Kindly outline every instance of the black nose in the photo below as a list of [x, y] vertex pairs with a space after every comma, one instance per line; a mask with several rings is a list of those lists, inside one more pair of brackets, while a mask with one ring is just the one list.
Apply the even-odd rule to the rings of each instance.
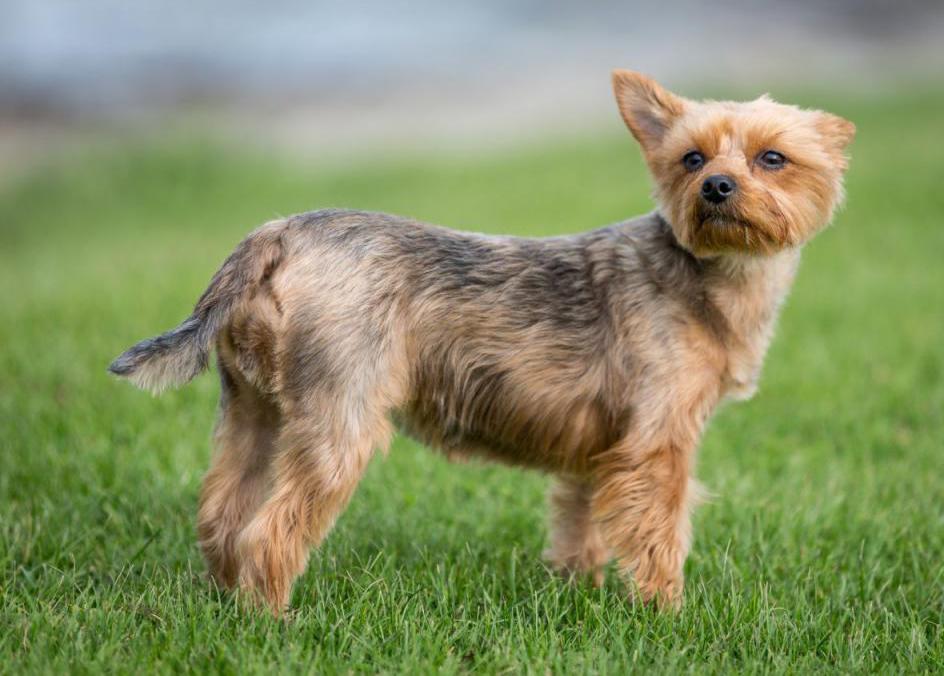
[[730, 176], [717, 174], [708, 177], [702, 185], [701, 190], [702, 197], [715, 204], [723, 202], [735, 192], [737, 187], [736, 183]]

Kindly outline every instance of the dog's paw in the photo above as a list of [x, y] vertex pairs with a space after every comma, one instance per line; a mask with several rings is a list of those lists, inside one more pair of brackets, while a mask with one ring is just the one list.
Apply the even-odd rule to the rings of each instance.
[[238, 589], [241, 597], [254, 607], [267, 608], [274, 616], [281, 616], [288, 607], [292, 583], [294, 576], [287, 570], [282, 556], [273, 548], [272, 543], [261, 537], [253, 537], [253, 529], [248, 529], [241, 536], [238, 543], [239, 559]]
[[647, 606], [651, 606], [661, 611], [676, 612], [680, 610], [683, 604], [683, 589], [684, 583], [682, 579], [676, 580], [662, 580], [654, 581], [648, 580], [636, 581], [636, 584], [630, 586], [630, 602], [635, 603], [640, 603]]

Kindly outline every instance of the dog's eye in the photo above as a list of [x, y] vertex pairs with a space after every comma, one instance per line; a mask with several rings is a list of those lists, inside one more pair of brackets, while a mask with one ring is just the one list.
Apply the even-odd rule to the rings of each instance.
[[701, 168], [704, 163], [704, 157], [700, 152], [692, 151], [684, 155], [682, 159], [682, 162], [687, 171], [693, 172]]
[[758, 162], [767, 169], [778, 169], [783, 167], [787, 161], [784, 155], [776, 151], [769, 150], [760, 154], [758, 158]]

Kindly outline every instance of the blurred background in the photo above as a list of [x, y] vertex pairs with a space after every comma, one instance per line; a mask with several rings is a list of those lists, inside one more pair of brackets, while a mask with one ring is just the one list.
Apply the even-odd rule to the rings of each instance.
[[[939, 672], [944, 660], [944, 482], [940, 473], [944, 430], [944, 151], [944, 3], [939, 0], [715, 0], [708, 2], [431, 0], [344, 2], [213, 0], [0, 0], [0, 628], [0, 662], [22, 672], [183, 671], [270, 671], [273, 663], [307, 672], [626, 672], [628, 662], [719, 671]], [[193, 526], [200, 481], [208, 463], [218, 384], [212, 372], [158, 400], [108, 376], [104, 368], [124, 347], [179, 323], [234, 245], [254, 226], [281, 215], [332, 206], [389, 211], [462, 229], [541, 236], [585, 230], [652, 210], [647, 170], [611, 99], [610, 70], [641, 69], [687, 97], [773, 97], [843, 115], [857, 123], [844, 210], [807, 249], [754, 400], [721, 409], [701, 445], [698, 476], [715, 497], [696, 514], [695, 544], [687, 571], [688, 611], [677, 621], [628, 612], [616, 582], [601, 594], [555, 582], [543, 567], [545, 476], [478, 464], [457, 468], [401, 437], [385, 462], [374, 461], [348, 510], [297, 588], [298, 621], [265, 634], [207, 584]]]
[[184, 125], [249, 144], [323, 157], [410, 147], [473, 147], [552, 132], [598, 127], [615, 119], [607, 75], [613, 67], [633, 67], [688, 91], [758, 94], [772, 88], [817, 88], [880, 96], [938, 79], [944, 70], [944, 4], [936, 0], [800, 0], [796, 2], [721, 0], [709, 4], [693, 0], [664, 3], [604, 0], [590, 4], [557, 0], [361, 1], [336, 3], [281, 0], [270, 2], [203, 0], [179, 4], [148, 0], [1, 0], [0, 15], [0, 170], [15, 171], [34, 158], [62, 150], [63, 144], [121, 134], [167, 132]]

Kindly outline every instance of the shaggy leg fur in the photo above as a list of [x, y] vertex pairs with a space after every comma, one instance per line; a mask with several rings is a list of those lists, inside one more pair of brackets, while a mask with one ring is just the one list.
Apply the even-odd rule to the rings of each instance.
[[549, 495], [551, 522], [550, 547], [545, 553], [545, 557], [553, 568], [566, 577], [589, 575], [595, 586], [600, 586], [604, 578], [604, 567], [609, 559], [609, 553], [598, 527], [591, 519], [591, 488], [588, 484], [570, 479], [561, 479], [552, 488]]
[[669, 444], [642, 454], [626, 454], [622, 469], [613, 465], [602, 477], [593, 501], [594, 516], [600, 524], [604, 539], [612, 549], [622, 573], [627, 577], [634, 577], [638, 594], [644, 602], [654, 601], [661, 606], [676, 606], [680, 603], [683, 584], [683, 564], [690, 548], [691, 534], [689, 513], [692, 494], [692, 482], [689, 476], [693, 449]]
[[277, 614], [288, 605], [293, 581], [306, 567], [310, 547], [320, 544], [349, 500], [369, 461], [375, 440], [371, 435], [332, 434], [328, 423], [322, 420], [321, 425], [310, 413], [290, 420], [283, 429], [278, 443], [279, 449], [275, 464], [273, 492], [239, 537], [238, 548], [240, 560], [239, 586], [257, 599], [263, 601]]
[[201, 547], [212, 576], [224, 587], [235, 587], [239, 569], [235, 548], [236, 537], [263, 501], [269, 480], [269, 466], [278, 429], [279, 415], [276, 407], [244, 382], [238, 386], [225, 384], [220, 414], [214, 437], [215, 454], [211, 468], [205, 477], [201, 493], [197, 527]]

